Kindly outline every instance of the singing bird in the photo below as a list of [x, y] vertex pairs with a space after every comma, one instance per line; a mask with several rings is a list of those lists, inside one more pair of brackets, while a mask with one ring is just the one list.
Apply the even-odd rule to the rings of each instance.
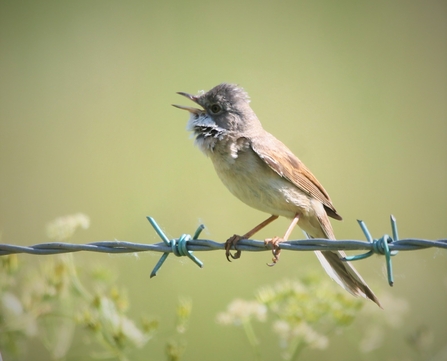
[[[237, 242], [242, 239], [248, 239], [261, 229], [281, 216], [291, 219], [291, 223], [283, 237], [266, 238], [265, 243], [272, 245], [273, 265], [278, 261], [280, 253], [280, 243], [288, 239], [296, 224], [311, 238], [323, 238], [336, 240], [328, 216], [337, 220], [342, 219], [334, 207], [328, 194], [321, 184], [305, 165], [280, 141], [264, 129], [251, 107], [248, 94], [240, 87], [233, 84], [223, 83], [210, 90], [194, 95], [182, 92], [177, 93], [188, 98], [202, 107], [202, 109], [179, 105], [173, 106], [186, 110], [191, 114], [186, 128], [194, 134], [196, 146], [210, 158], [219, 177], [232, 194], [246, 204], [271, 216], [242, 236], [234, 235], [226, 241], [226, 258], [240, 258], [241, 252], [236, 249]], [[342, 260], [345, 255], [343, 251], [314, 251], [327, 274], [352, 295], [371, 299], [381, 307], [378, 299], [360, 275], [350, 263]], [[238, 251], [234, 255], [229, 251], [234, 248]]]

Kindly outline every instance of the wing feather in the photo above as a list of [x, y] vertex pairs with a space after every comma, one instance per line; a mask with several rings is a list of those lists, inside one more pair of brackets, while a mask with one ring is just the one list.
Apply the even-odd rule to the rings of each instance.
[[[285, 145], [273, 136], [269, 134], [269, 138], [264, 142], [255, 144], [251, 142], [251, 148], [269, 167], [279, 175], [284, 178], [309, 195], [320, 201], [323, 204], [327, 214], [334, 219], [341, 220], [342, 218], [335, 209], [327, 192], [312, 173]], [[264, 144], [268, 143], [268, 149]]]

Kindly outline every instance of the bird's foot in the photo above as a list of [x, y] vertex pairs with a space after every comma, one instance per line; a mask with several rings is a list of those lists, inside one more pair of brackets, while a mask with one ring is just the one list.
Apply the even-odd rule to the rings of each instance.
[[[243, 237], [240, 236], [235, 234], [231, 237], [225, 242], [225, 248], [226, 252], [225, 254], [228, 261], [231, 262], [230, 256], [233, 259], [237, 259], [241, 257], [241, 251], [236, 249], [236, 245]], [[236, 251], [233, 255], [230, 251], [233, 247]]]
[[271, 267], [275, 265], [279, 260], [279, 255], [280, 257], [281, 250], [279, 246], [279, 243], [283, 242], [285, 240], [283, 238], [276, 236], [276, 237], [265, 239], [264, 242], [265, 245], [271, 244], [272, 246], [272, 255], [273, 253], [272, 263], [267, 263], [267, 265]]

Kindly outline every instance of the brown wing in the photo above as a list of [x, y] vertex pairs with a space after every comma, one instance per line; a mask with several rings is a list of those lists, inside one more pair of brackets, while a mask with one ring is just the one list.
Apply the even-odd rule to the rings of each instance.
[[[333, 205], [327, 192], [312, 173], [285, 145], [273, 136], [268, 133], [268, 137], [263, 143], [251, 144], [252, 150], [273, 170], [278, 174], [286, 179], [300, 189], [323, 203], [327, 214], [331, 217], [338, 220], [342, 220], [342, 217], [338, 214]], [[268, 143], [268, 148], [263, 145]]]

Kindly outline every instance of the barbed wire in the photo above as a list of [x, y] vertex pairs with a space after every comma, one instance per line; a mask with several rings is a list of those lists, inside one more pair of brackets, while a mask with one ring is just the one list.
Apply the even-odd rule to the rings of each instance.
[[[164, 253], [152, 271], [150, 276], [154, 277], [170, 253], [174, 253], [177, 257], [186, 256], [199, 266], [203, 268], [203, 264], [192, 252], [211, 251], [225, 249], [225, 243], [220, 243], [210, 240], [198, 238], [204, 226], [200, 224], [193, 236], [185, 234], [175, 239], [169, 239], [151, 216], [147, 218], [163, 242], [154, 244], [145, 244], [123, 241], [101, 241], [84, 244], [76, 244], [61, 242], [51, 242], [38, 244], [30, 246], [22, 246], [7, 244], [0, 244], [0, 256], [22, 253], [36, 255], [51, 255], [84, 251], [104, 253], [130, 253], [150, 251]], [[313, 238], [283, 242], [279, 245], [282, 250], [299, 251], [367, 251], [366, 253], [345, 257], [344, 261], [355, 261], [369, 257], [374, 254], [384, 255], [386, 259], [389, 285], [394, 283], [392, 271], [391, 256], [396, 255], [398, 251], [409, 251], [420, 250], [433, 247], [447, 249], [447, 239], [434, 240], [418, 239], [413, 238], [403, 239], [398, 238], [396, 219], [391, 215], [391, 224], [393, 236], [385, 235], [378, 239], [374, 239], [371, 235], [363, 221], [358, 221], [367, 241], [351, 240], [333, 240]], [[259, 240], [240, 240], [237, 245], [238, 250], [251, 252], [272, 251], [272, 245]]]

